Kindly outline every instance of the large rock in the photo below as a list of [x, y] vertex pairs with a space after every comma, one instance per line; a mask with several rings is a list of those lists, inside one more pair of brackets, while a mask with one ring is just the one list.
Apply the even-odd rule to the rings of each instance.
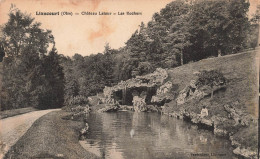
[[146, 106], [145, 99], [144, 97], [134, 96], [133, 99], [133, 106], [135, 111], [139, 112], [143, 112], [148, 110], [148, 107]]
[[172, 88], [172, 82], [168, 81], [165, 83], [157, 89], [156, 94], [156, 95], [160, 95], [164, 94], [169, 93]]
[[170, 93], [170, 92], [172, 88], [172, 82], [168, 81], [165, 83], [157, 89], [156, 94], [157, 95], [152, 96], [151, 103], [157, 104], [159, 105], [163, 105], [165, 103], [170, 101], [174, 99], [174, 95]]
[[[164, 85], [165, 80], [168, 78], [168, 74], [166, 70], [161, 68], [157, 68], [153, 73], [142, 76], [138, 76], [134, 78], [124, 81], [119, 82], [118, 84], [112, 87], [106, 87], [103, 89], [104, 99], [101, 101], [106, 104], [116, 104], [121, 100], [116, 97], [114, 97], [118, 91], [122, 91], [122, 96], [124, 97], [121, 97], [123, 102], [121, 103], [125, 104], [125, 100], [127, 92], [125, 91], [130, 90], [131, 90], [139, 88], [150, 88], [155, 89], [153, 88], [159, 87], [159, 88], [156, 93], [157, 93], [158, 97], [156, 98], [155, 96], [154, 101], [160, 102], [166, 99], [170, 99], [169, 95], [168, 97], [167, 95], [165, 99], [163, 96], [165, 93], [170, 91], [172, 87], [172, 83], [167, 81]], [[137, 100], [136, 102], [140, 104], [134, 104], [135, 107], [137, 111], [146, 111], [145, 102], [145, 98], [141, 97], [142, 99], [143, 100], [135, 98], [133, 101]], [[135, 96], [137, 95], [132, 95]]]
[[123, 90], [127, 88], [131, 88], [136, 87], [134, 88], [141, 87], [149, 87], [151, 88], [157, 86], [161, 86], [168, 77], [168, 74], [166, 70], [161, 68], [157, 68], [153, 73], [142, 76], [138, 76], [135, 78], [130, 79], [125, 81], [122, 81], [116, 85], [112, 87], [105, 87], [103, 91], [104, 95], [106, 98], [110, 98], [113, 96], [113, 92], [120, 91], [118, 90]]
[[167, 103], [173, 100], [174, 99], [174, 95], [168, 94], [163, 95], [165, 94], [161, 95], [157, 95], [152, 97], [151, 102], [152, 103], [156, 104], [157, 105], [164, 105], [162, 104]]

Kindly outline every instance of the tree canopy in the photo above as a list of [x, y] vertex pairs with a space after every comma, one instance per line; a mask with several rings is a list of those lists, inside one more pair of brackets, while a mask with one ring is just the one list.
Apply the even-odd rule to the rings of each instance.
[[[41, 29], [41, 24], [33, 20], [35, 19], [19, 10], [14, 12], [10, 12], [8, 22], [2, 27], [1, 43], [5, 52], [6, 56], [3, 62], [3, 96], [1, 101], [2, 109], [8, 109], [34, 106], [32, 107], [44, 108], [59, 107], [63, 105], [63, 89], [62, 82], [63, 74], [62, 69], [59, 64], [58, 56], [54, 48], [54, 38], [52, 35], [50, 30]], [[54, 88], [58, 94], [53, 94]], [[49, 50], [50, 46], [53, 50]], [[58, 83], [60, 79], [62, 83]]]
[[112, 86], [120, 81], [153, 72], [157, 67], [166, 68], [173, 68], [191, 62], [196, 61], [213, 56], [233, 54], [246, 49], [256, 47], [258, 25], [257, 18], [259, 13], [259, 9], [252, 19], [248, 19], [249, 2], [246, 0], [198, 0], [194, 1], [180, 0], [175, 0], [168, 4], [159, 12], [154, 14], [151, 20], [146, 24], [142, 22], [139, 27], [126, 42], [124, 47], [117, 49], [112, 49], [108, 42], [104, 47], [104, 52], [88, 56], [83, 56], [77, 53], [72, 57], [66, 57], [58, 54], [58, 52], [55, 48], [55, 40], [50, 30], [42, 29], [40, 23], [35, 21], [30, 15], [17, 11], [10, 12], [8, 22], [1, 28], [0, 45], [0, 57], [7, 55], [3, 62], [3, 90], [2, 101], [5, 106], [4, 109], [22, 107], [33, 106], [42, 108], [59, 107], [67, 103], [74, 97], [85, 97], [95, 95], [103, 90], [104, 86]]

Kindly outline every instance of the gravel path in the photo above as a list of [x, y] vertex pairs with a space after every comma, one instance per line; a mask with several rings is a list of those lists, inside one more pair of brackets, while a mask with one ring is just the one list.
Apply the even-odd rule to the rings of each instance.
[[0, 120], [0, 158], [3, 158], [4, 154], [8, 151], [10, 147], [14, 145], [18, 140], [21, 136], [22, 137], [25, 133], [37, 119], [46, 114], [53, 111], [57, 111], [61, 109], [51, 109], [53, 110], [48, 110], [36, 111], [12, 117], [7, 118]]

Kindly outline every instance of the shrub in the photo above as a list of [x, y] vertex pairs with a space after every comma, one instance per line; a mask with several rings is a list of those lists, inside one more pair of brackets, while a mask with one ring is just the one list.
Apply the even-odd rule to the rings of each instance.
[[205, 70], [201, 72], [198, 76], [198, 78], [196, 84], [198, 87], [205, 86], [205, 85], [210, 86], [212, 90], [211, 97], [213, 97], [213, 93], [215, 85], [216, 86], [222, 86], [226, 84], [227, 83], [227, 79], [224, 77], [223, 73], [218, 70], [213, 70], [207, 71]]
[[66, 103], [67, 106], [74, 106], [83, 105], [87, 105], [89, 103], [87, 97], [81, 95], [77, 95], [79, 96], [72, 97], [67, 100]]

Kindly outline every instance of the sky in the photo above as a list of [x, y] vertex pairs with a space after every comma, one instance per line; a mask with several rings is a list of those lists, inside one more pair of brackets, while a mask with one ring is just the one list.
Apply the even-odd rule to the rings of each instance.
[[[8, 14], [10, 11], [11, 6], [18, 8], [23, 12], [25, 12], [35, 18], [35, 21], [42, 22], [42, 28], [52, 30], [52, 34], [54, 35], [57, 49], [59, 53], [68, 56], [73, 56], [76, 52], [84, 56], [98, 53], [104, 51], [104, 47], [106, 43], [110, 44], [111, 48], [117, 49], [124, 46], [126, 42], [139, 26], [142, 21], [146, 24], [147, 22], [151, 20], [153, 14], [160, 11], [164, 7], [173, 0], [54, 0], [0, 0], [0, 26], [8, 21]], [[61, 12], [72, 12], [74, 16], [66, 15], [67, 16], [36, 15], [36, 12]], [[81, 15], [82, 11], [89, 12], [111, 12], [117, 15]], [[256, 6], [260, 0], [250, 0], [250, 14], [254, 13]], [[143, 15], [118, 15], [118, 12], [141, 12]], [[75, 13], [79, 13], [79, 15], [75, 15]]]

